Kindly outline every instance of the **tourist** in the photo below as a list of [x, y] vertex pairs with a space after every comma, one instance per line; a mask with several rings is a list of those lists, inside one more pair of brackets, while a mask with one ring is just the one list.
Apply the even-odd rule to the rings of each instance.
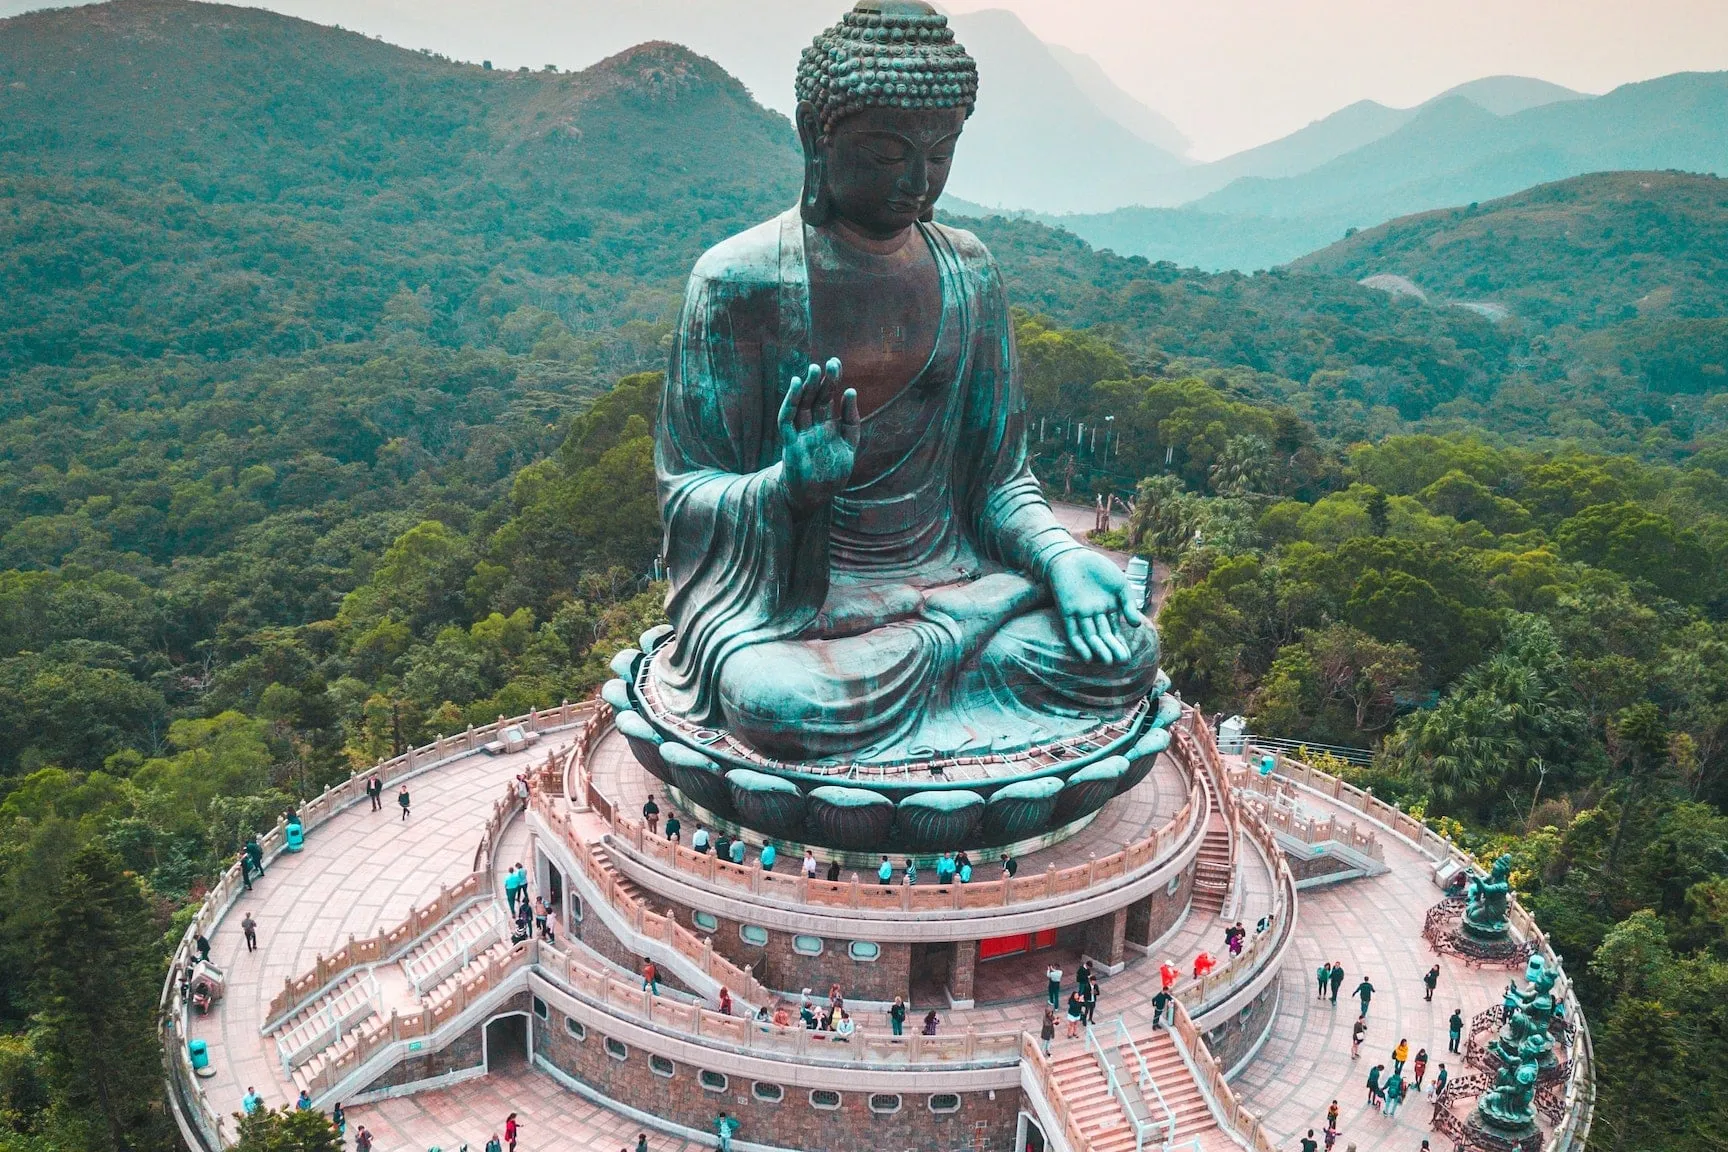
[[660, 809], [651, 792], [642, 807], [642, 814], [649, 834], [657, 834]]
[[926, 1036], [935, 1036], [940, 1022], [937, 1012], [933, 1009], [924, 1018], [922, 1026], [922, 1034]]
[[1166, 959], [1160, 964], [1159, 972], [1162, 989], [1167, 992], [1171, 990], [1179, 977], [1179, 971]]
[[344, 1109], [339, 1101], [333, 1107], [330, 1118], [338, 1136], [342, 1136], [345, 1132], [346, 1119]]
[[244, 938], [248, 952], [256, 951], [257, 945], [257, 925], [255, 920], [248, 911], [241, 922]]
[[1210, 973], [1216, 966], [1216, 960], [1207, 952], [1203, 951], [1196, 956], [1193, 967], [1193, 978], [1201, 979]]
[[1367, 1026], [1364, 1019], [1359, 1018], [1352, 1027], [1351, 1060], [1359, 1058], [1360, 1046], [1367, 1032]]
[[838, 1016], [838, 1020], [834, 1022], [833, 1030], [836, 1034], [835, 1039], [839, 1042], [849, 1042], [855, 1030], [855, 1025], [847, 1011], [841, 1009]]
[[681, 823], [675, 811], [668, 811], [665, 829], [665, 838], [670, 842], [675, 842], [681, 844]]
[[951, 883], [957, 869], [951, 853], [945, 853], [938, 858], [935, 866], [936, 882], [939, 886]]
[[800, 1021], [805, 1030], [815, 1030], [818, 1022], [814, 1009], [806, 998], [801, 1005], [800, 1012]]
[[512, 1112], [507, 1115], [504, 1127], [504, 1137], [508, 1147], [508, 1152], [516, 1152], [516, 1147], [519, 1135], [519, 1124], [517, 1120], [517, 1113]]
[[1241, 955], [1246, 935], [1246, 931], [1241, 923], [1237, 922], [1226, 934], [1226, 942], [1227, 948], [1233, 956]]
[[636, 1146], [636, 1152], [648, 1152], [648, 1139], [645, 1133], [639, 1133]]
[[973, 873], [971, 862], [967, 861], [963, 861], [958, 866], [957, 875], [960, 883], [965, 884], [970, 884]]
[[526, 881], [525, 874], [519, 873], [520, 864], [511, 867], [507, 872], [503, 882], [508, 908], [513, 917], [516, 912], [518, 899]]
[[263, 1105], [262, 1099], [253, 1087], [249, 1086], [242, 1100], [243, 1111], [248, 1115], [256, 1114]]
[[1404, 1098], [1405, 1090], [1404, 1080], [1399, 1073], [1394, 1072], [1384, 1085], [1383, 1094], [1385, 1102], [1384, 1114], [1389, 1117], [1394, 1117], [1398, 1107]]
[[194, 934], [193, 941], [194, 946], [198, 953], [198, 962], [208, 962], [211, 946], [207, 938], [200, 932]]
[[733, 841], [723, 830], [714, 837], [712, 846], [717, 860], [730, 862], [731, 857], [731, 849]]
[[773, 871], [778, 855], [778, 850], [772, 841], [766, 841], [760, 851], [759, 856], [760, 865], [763, 871]]
[[250, 873], [250, 860], [243, 850], [237, 854], [237, 863], [245, 890], [249, 892], [252, 888]]
[[892, 1034], [896, 1036], [902, 1036], [904, 1024], [907, 1013], [907, 1008], [902, 997], [896, 996], [893, 1003], [888, 1011]]
[[813, 880], [817, 877], [818, 869], [818, 863], [811, 848], [807, 847], [804, 856], [802, 864], [802, 872], [807, 880]]
[[1437, 1073], [1432, 1086], [1432, 1095], [1436, 1100], [1442, 1094], [1449, 1079], [1449, 1073], [1446, 1065], [1442, 1062], [1438, 1067]]
[[1337, 1003], [1338, 994], [1345, 978], [1344, 969], [1340, 961], [1333, 961], [1330, 979], [1330, 1000], [1333, 1005]]
[[1464, 1025], [1461, 1008], [1456, 1008], [1449, 1018], [1449, 1042], [1448, 1051], [1454, 1054], [1460, 1053], [1461, 1038]]
[[1046, 971], [1047, 987], [1047, 996], [1050, 1006], [1053, 1010], [1059, 1008], [1063, 973], [1061, 968], [1053, 963], [1048, 966]]
[[656, 964], [650, 959], [644, 962], [641, 970], [642, 980], [642, 988], [651, 992], [651, 995], [658, 995], [658, 972]]
[[909, 886], [916, 884], [917, 872], [915, 862], [913, 858], [909, 857], [905, 860], [904, 883]]
[[1088, 986], [1082, 998], [1085, 1011], [1085, 1022], [1089, 1025], [1095, 1023], [1095, 1016], [1100, 989], [1099, 983], [1094, 979]]
[[1375, 990], [1369, 979], [1365, 976], [1355, 990], [1355, 994], [1359, 997], [1361, 1006], [1359, 1018], [1365, 1018], [1368, 1014], [1371, 998]]
[[706, 855], [710, 847], [711, 837], [705, 826], [699, 823], [698, 827], [692, 838], [692, 849], [699, 854]]
[[410, 817], [410, 793], [405, 782], [400, 788], [397, 798], [401, 813], [401, 818], [404, 822]]
[[837, 1008], [843, 1006], [844, 1000], [841, 985], [837, 982], [831, 984], [828, 994], [829, 1004], [831, 1008]]
[[831, 883], [840, 881], [841, 872], [841, 865], [839, 859], [832, 859], [827, 871], [826, 878]]
[[256, 835], [252, 834], [248, 838], [243, 848], [246, 858], [250, 861], [251, 869], [257, 878], [261, 878], [265, 875], [263, 863], [263, 851]]
[[1436, 963], [1423, 978], [1425, 989], [1425, 1002], [1432, 1001], [1440, 973], [1440, 967]]
[[1401, 1039], [1392, 1051], [1391, 1056], [1393, 1063], [1393, 1071], [1395, 1075], [1401, 1074], [1409, 1055], [1407, 1039]]
[[727, 1112], [722, 1111], [718, 1115], [715, 1125], [719, 1141], [718, 1146], [719, 1152], [731, 1152], [732, 1142], [732, 1136], [740, 1125], [738, 1121], [728, 1116]]
[[1163, 1027], [1167, 1010], [1173, 998], [1167, 989], [1161, 989], [1153, 998], [1154, 1015], [1153, 1024], [1154, 1028]]
[[1078, 1035], [1078, 1030], [1084, 1019], [1085, 1010], [1080, 994], [1077, 990], [1069, 994], [1066, 1010], [1066, 1018], [1068, 1026], [1067, 1037], [1075, 1039]]
[[549, 926], [550, 908], [545, 897], [541, 896], [536, 899], [534, 918], [538, 937], [543, 940], [551, 940], [551, 935]]
[[1377, 1064], [1370, 1070], [1366, 1082], [1368, 1094], [1368, 1104], [1372, 1107], [1378, 1107], [1381, 1099], [1381, 1076], [1384, 1069], [1383, 1065]]
[[1300, 1142], [1300, 1152], [1318, 1152], [1319, 1146], [1318, 1142], [1314, 1138], [1314, 1130], [1309, 1128], [1306, 1135]]
[[1092, 967], [1089, 960], [1083, 958], [1077, 968], [1075, 974], [1078, 989], [1083, 999], [1092, 985]]
[[1429, 1058], [1426, 1048], [1419, 1048], [1414, 1059], [1412, 1066], [1413, 1075], [1412, 1080], [1414, 1086], [1419, 1092], [1422, 1088], [1422, 1083]]
[[742, 838], [731, 841], [729, 856], [732, 863], [742, 866], [746, 858], [746, 845]]
[[1043, 1052], [1047, 1057], [1051, 1055], [1053, 1039], [1055, 1035], [1056, 1023], [1054, 1011], [1045, 1007], [1040, 1030], [1040, 1038]]
[[369, 1130], [362, 1125], [357, 1130], [355, 1152], [372, 1152], [373, 1137]]
[[1316, 972], [1318, 999], [1325, 999], [1332, 970], [1330, 962], [1323, 964]]
[[733, 1014], [733, 1001], [728, 987], [722, 986], [718, 992], [718, 1011], [723, 1015], [729, 1016]]
[[374, 812], [380, 811], [382, 807], [381, 796], [384, 786], [381, 778], [375, 771], [369, 779], [365, 789], [370, 801], [370, 810]]
[[502, 1152], [502, 1145], [498, 1137], [497, 1133], [493, 1133], [487, 1142], [484, 1147], [485, 1152]]
[[1329, 1124], [1323, 1131], [1323, 1147], [1326, 1152], [1332, 1152], [1339, 1133], [1338, 1129], [1333, 1125]]
[[1011, 879], [1016, 875], [1018, 866], [1017, 862], [1009, 853], [1004, 852], [1001, 857], [1003, 876], [1005, 880]]
[[887, 885], [892, 881], [893, 868], [887, 855], [883, 855], [877, 871], [879, 885]]
[[791, 1027], [791, 1016], [789, 1007], [783, 1002], [776, 1005], [772, 1015], [771, 1022], [777, 1027]]
[[295, 1102], [295, 1110], [300, 1111], [307, 1111], [312, 1109], [312, 1100], [307, 1090], [302, 1088]]
[[1327, 1111], [1325, 1127], [1328, 1129], [1336, 1129], [1340, 1114], [1340, 1107], [1338, 1101], [1333, 1099]]

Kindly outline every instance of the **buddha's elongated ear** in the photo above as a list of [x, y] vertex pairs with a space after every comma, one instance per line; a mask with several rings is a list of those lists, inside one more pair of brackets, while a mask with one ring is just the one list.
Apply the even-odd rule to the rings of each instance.
[[827, 185], [823, 147], [825, 139], [821, 131], [817, 109], [811, 101], [799, 101], [795, 113], [795, 121], [804, 156], [803, 186], [800, 197], [800, 212], [805, 223], [810, 226], [820, 226], [828, 222], [831, 210]]

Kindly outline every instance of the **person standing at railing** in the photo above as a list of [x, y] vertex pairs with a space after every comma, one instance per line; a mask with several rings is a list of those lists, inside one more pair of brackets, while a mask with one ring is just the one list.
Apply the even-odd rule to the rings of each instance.
[[370, 801], [370, 811], [375, 812], [381, 811], [382, 807], [381, 797], [384, 786], [380, 775], [374, 772], [369, 778], [365, 787], [365, 791]]
[[1085, 1010], [1080, 994], [1077, 990], [1069, 994], [1066, 1010], [1067, 1030], [1067, 1038], [1077, 1038], [1080, 1025], [1084, 1022]]
[[728, 857], [733, 864], [742, 866], [746, 857], [746, 843], [740, 838], [732, 841], [728, 853]]
[[818, 863], [811, 848], [807, 846], [802, 863], [802, 872], [806, 880], [815, 880], [818, 873]]
[[1461, 1047], [1461, 1040], [1464, 1024], [1461, 1008], [1456, 1008], [1449, 1019], [1449, 1040], [1448, 1051], [1454, 1054], [1460, 1053]]
[[[715, 1125], [718, 1138], [718, 1144], [719, 1152], [731, 1152], [733, 1134], [737, 1131], [739, 1125], [738, 1121], [728, 1116], [727, 1112], [722, 1111], [718, 1115]], [[515, 1152], [513, 1146], [510, 1152]]]
[[903, 997], [897, 996], [888, 1011], [892, 1034], [897, 1037], [903, 1035], [904, 1022], [907, 1014], [907, 1009]]
[[1168, 989], [1161, 989], [1154, 997], [1152, 1002], [1154, 1010], [1153, 1021], [1154, 1028], [1159, 1028], [1165, 1026], [1165, 1016], [1171, 1002], [1172, 996]]
[[675, 811], [668, 813], [666, 822], [665, 837], [667, 841], [681, 844], [681, 824]]
[[652, 835], [657, 834], [660, 810], [651, 792], [642, 807], [642, 815], [648, 831]]
[[705, 856], [710, 847], [711, 837], [704, 825], [699, 824], [692, 840], [692, 850]]
[[778, 851], [773, 841], [765, 841], [759, 855], [760, 864], [763, 871], [772, 872], [777, 861]]
[[878, 885], [887, 885], [892, 881], [893, 868], [888, 856], [883, 855], [877, 871]]
[[[1047, 1057], [1051, 1055], [1053, 1040], [1055, 1036], [1056, 1026], [1055, 1012], [1045, 1007], [1040, 1030], [1040, 1039], [1043, 1053]], [[896, 1035], [900, 1034], [896, 1028]]]

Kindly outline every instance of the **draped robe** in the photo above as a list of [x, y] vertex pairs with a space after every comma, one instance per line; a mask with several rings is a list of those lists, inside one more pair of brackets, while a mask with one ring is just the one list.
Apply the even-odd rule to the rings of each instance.
[[1084, 661], [1073, 652], [1050, 605], [1047, 572], [1056, 557], [1082, 546], [1057, 522], [1028, 466], [1023, 397], [1000, 274], [984, 246], [968, 232], [928, 223], [918, 227], [938, 266], [942, 304], [935, 345], [923, 369], [864, 420], [854, 468], [845, 490], [811, 513], [794, 511], [783, 480], [777, 414], [792, 377], [826, 356], [811, 344], [810, 294], [803, 222], [794, 210], [725, 241], [701, 257], [690, 279], [672, 354], [656, 442], [656, 468], [670, 584], [667, 606], [676, 637], [658, 651], [650, 671], [663, 704], [694, 724], [726, 729], [767, 756], [794, 761], [906, 762], [936, 756], [1012, 751], [1079, 732], [1125, 712], [1153, 688], [1158, 647], [1151, 625], [1128, 629], [1131, 659], [1113, 666]]

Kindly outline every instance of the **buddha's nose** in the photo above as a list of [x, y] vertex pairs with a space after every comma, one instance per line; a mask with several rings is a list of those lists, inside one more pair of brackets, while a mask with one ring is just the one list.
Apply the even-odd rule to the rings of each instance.
[[921, 198], [927, 194], [930, 186], [928, 160], [922, 156], [914, 156], [899, 183], [899, 190], [909, 196]]

